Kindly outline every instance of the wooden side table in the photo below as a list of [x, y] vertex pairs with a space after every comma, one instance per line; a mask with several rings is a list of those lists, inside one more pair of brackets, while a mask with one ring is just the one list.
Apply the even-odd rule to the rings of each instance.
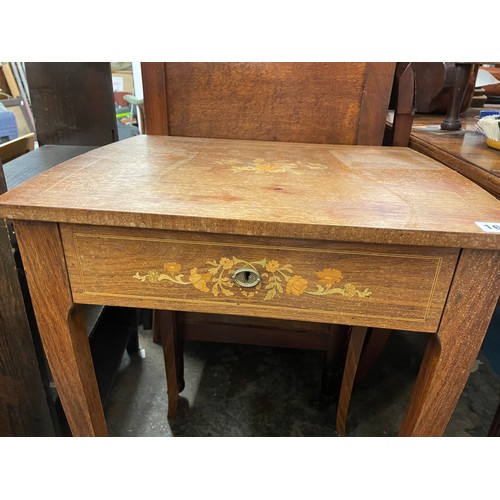
[[400, 433], [404, 437], [442, 435], [467, 379], [489, 323], [500, 291], [500, 202], [478, 186], [435, 161], [406, 148], [301, 144], [230, 140], [140, 136], [96, 149], [57, 167], [0, 197], [0, 216], [14, 219], [40, 334], [73, 435], [107, 435], [107, 431], [84, 327], [81, 304], [98, 304], [303, 320], [430, 333], [428, 344]]

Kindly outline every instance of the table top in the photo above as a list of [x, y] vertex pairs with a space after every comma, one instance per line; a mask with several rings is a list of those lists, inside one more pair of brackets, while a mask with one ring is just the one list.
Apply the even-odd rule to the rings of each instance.
[[[444, 118], [444, 115], [422, 114], [415, 114], [410, 141], [410, 146], [442, 162], [483, 186], [500, 197], [500, 151], [491, 148], [486, 145], [484, 136], [475, 130], [480, 108], [469, 108], [461, 118], [462, 130], [454, 131], [441, 130], [440, 125]], [[498, 106], [490, 109], [499, 109]]]
[[485, 232], [476, 222], [500, 223], [500, 202], [469, 180], [437, 162], [408, 148], [303, 144], [152, 136], [138, 136], [93, 150], [50, 169], [0, 197], [0, 217], [19, 219], [237, 234], [364, 242], [500, 249], [500, 233]]

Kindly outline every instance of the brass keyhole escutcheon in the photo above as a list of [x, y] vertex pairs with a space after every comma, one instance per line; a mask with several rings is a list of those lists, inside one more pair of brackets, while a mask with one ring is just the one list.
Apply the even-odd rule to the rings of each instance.
[[233, 278], [236, 284], [242, 287], [246, 288], [250, 288], [256, 286], [260, 281], [260, 275], [255, 269], [249, 268], [244, 267], [237, 270], [233, 273]]

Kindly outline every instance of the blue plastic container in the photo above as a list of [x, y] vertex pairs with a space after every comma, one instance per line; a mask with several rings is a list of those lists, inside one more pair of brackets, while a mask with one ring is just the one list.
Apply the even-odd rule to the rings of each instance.
[[499, 115], [500, 113], [500, 111], [498, 110], [480, 110], [480, 118], [487, 116]]
[[18, 128], [14, 113], [6, 111], [8, 112], [0, 112], [0, 143], [15, 139], [19, 136]]

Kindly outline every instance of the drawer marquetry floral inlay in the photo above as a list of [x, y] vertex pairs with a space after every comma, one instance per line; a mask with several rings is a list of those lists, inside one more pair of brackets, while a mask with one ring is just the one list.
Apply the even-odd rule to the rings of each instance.
[[[205, 262], [211, 267], [201, 271], [196, 267], [183, 271], [183, 266], [176, 262], [164, 262], [162, 270], [149, 270], [144, 274], [137, 272], [132, 277], [142, 282], [157, 283], [165, 282], [180, 285], [187, 285], [192, 286], [201, 292], [214, 294], [215, 298], [220, 295], [229, 296], [235, 295], [235, 290], [240, 292], [244, 297], [252, 297], [260, 292], [266, 293], [263, 300], [270, 301], [280, 294], [286, 294], [298, 296], [305, 294], [317, 296], [338, 295], [351, 298], [356, 297], [364, 298], [368, 297], [373, 293], [367, 288], [360, 290], [353, 284], [345, 281], [344, 275], [339, 269], [327, 268], [317, 272], [314, 282], [294, 272], [290, 264], [281, 264], [276, 260], [265, 259], [258, 261], [249, 262], [235, 257], [230, 258], [224, 257], [218, 261], [214, 260]], [[261, 280], [252, 290], [240, 288], [233, 282], [233, 274], [240, 265], [252, 269], [260, 274]]]

